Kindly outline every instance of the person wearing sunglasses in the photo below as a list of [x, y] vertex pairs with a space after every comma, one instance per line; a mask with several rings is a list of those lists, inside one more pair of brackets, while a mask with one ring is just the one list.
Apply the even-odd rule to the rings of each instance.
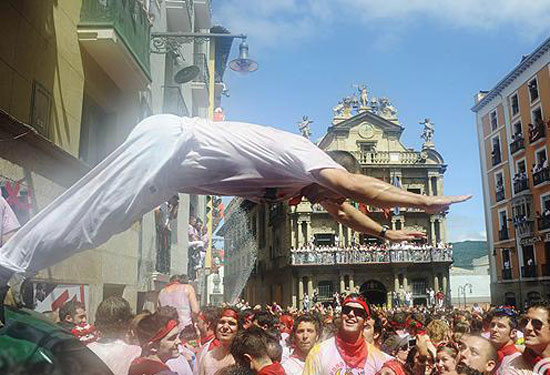
[[516, 374], [523, 373], [528, 374], [532, 371], [522, 357], [520, 351], [516, 348], [515, 343], [517, 337], [518, 325], [517, 313], [513, 309], [506, 307], [501, 307], [493, 310], [489, 316], [489, 339], [497, 351], [498, 360], [495, 375], [504, 375], [508, 374], [512, 371]]
[[369, 307], [362, 296], [352, 293], [343, 302], [338, 330], [335, 336], [314, 346], [307, 357], [303, 375], [328, 375], [332, 374], [367, 375], [376, 375], [388, 359], [382, 352], [373, 345], [366, 342], [363, 336], [363, 331], [370, 313]]
[[520, 320], [520, 328], [524, 334], [526, 348], [522, 356], [533, 369], [542, 367], [545, 375], [550, 375], [550, 366], [544, 365], [550, 356], [550, 303], [538, 303], [530, 306], [527, 311], [526, 315]]

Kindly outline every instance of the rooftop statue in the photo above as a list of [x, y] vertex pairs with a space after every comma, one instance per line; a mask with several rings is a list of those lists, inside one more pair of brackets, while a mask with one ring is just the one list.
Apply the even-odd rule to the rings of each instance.
[[358, 87], [358, 90], [360, 94], [360, 98], [359, 100], [361, 105], [360, 108], [363, 109], [368, 107], [369, 105], [369, 101], [368, 97], [367, 86], [366, 85], [362, 85]]
[[397, 118], [397, 112], [396, 108], [392, 105], [390, 100], [386, 97], [383, 97], [379, 99], [378, 104], [378, 115], [386, 119], [393, 119]]
[[429, 118], [425, 118], [424, 121], [419, 123], [419, 124], [424, 125], [424, 129], [423, 132], [421, 136], [425, 141], [423, 145], [423, 148], [432, 148], [434, 147], [433, 138], [435, 130], [434, 123], [431, 122]]
[[299, 123], [298, 121], [298, 127], [300, 131], [302, 136], [308, 139], [309, 139], [312, 134], [310, 127], [310, 124], [314, 122], [313, 120], [309, 120], [308, 116], [304, 115]]

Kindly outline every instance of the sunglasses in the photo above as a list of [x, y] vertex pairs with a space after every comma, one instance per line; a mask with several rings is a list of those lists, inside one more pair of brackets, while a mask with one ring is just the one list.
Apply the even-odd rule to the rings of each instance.
[[546, 324], [540, 320], [538, 319], [534, 319], [527, 317], [525, 317], [520, 320], [519, 325], [521, 331], [525, 330], [526, 326], [530, 323], [532, 324], [531, 325], [535, 331], [540, 331]]
[[362, 308], [354, 307], [345, 305], [343, 306], [342, 307], [342, 314], [344, 314], [349, 315], [353, 310], [354, 315], [358, 317], [366, 318], [367, 316], [367, 312]]

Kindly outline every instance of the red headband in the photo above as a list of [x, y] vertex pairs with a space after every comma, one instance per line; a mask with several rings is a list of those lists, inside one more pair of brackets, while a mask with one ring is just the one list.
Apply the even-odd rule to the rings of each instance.
[[154, 336], [149, 340], [149, 343], [153, 343], [157, 342], [161, 340], [168, 335], [168, 334], [173, 328], [177, 327], [179, 323], [175, 320], [171, 320], [167, 322], [165, 326], [158, 330]]
[[204, 322], [207, 322], [207, 319], [205, 315], [201, 312], [199, 312], [198, 317], [200, 319]]
[[360, 304], [365, 310], [368, 316], [370, 316], [370, 311], [368, 306], [366, 302], [363, 298], [355, 296], [347, 296], [342, 305], [343, 306], [349, 303], [353, 303], [352, 302]]
[[222, 311], [221, 317], [230, 317], [236, 319], [237, 321], [239, 320], [239, 316], [237, 312], [234, 310], [229, 308]]

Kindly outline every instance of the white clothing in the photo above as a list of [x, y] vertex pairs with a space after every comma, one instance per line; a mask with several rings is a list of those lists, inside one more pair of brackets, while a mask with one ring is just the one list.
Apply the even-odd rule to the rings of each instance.
[[169, 359], [166, 363], [170, 370], [178, 374], [179, 375], [191, 375], [194, 373], [193, 372], [190, 365], [184, 355], [179, 355], [178, 357]]
[[141, 347], [128, 344], [121, 340], [117, 340], [105, 343], [99, 342], [92, 342], [86, 346], [97, 355], [107, 366], [113, 373], [115, 375], [127, 375], [132, 361], [140, 356], [142, 351]]
[[140, 122], [121, 146], [27, 223], [5, 244], [0, 255], [0, 265], [13, 271], [31, 273], [52, 265], [78, 252], [100, 246], [112, 236], [127, 229], [144, 214], [167, 200], [176, 192], [188, 193], [241, 196], [254, 201], [281, 201], [297, 195], [304, 187], [317, 182], [312, 172], [323, 169], [344, 169], [305, 137], [264, 126], [234, 122], [216, 122], [195, 118], [183, 118], [172, 115], [155, 115]]
[[285, 371], [286, 375], [302, 375], [304, 370], [305, 365], [305, 361], [303, 361], [299, 358], [292, 356], [289, 357], [289, 358], [283, 361], [282, 360], [281, 366], [282, 365]]
[[373, 345], [367, 343], [368, 350], [368, 354], [364, 369], [356, 369], [348, 368], [346, 364], [337, 349], [334, 337], [315, 345], [307, 356], [303, 375], [339, 375], [343, 374], [356, 375], [374, 375], [378, 373], [388, 359], [382, 352]]
[[179, 320], [178, 328], [180, 332], [188, 326], [192, 324], [192, 315], [190, 302], [187, 296], [187, 289], [188, 287], [183, 284], [166, 285], [159, 293], [158, 300], [160, 306], [170, 306], [175, 308], [178, 314]]
[[534, 374], [533, 370], [530, 367], [525, 361], [522, 356], [521, 352], [517, 352], [506, 356], [505, 355], [495, 372], [495, 375], [530, 375]]

